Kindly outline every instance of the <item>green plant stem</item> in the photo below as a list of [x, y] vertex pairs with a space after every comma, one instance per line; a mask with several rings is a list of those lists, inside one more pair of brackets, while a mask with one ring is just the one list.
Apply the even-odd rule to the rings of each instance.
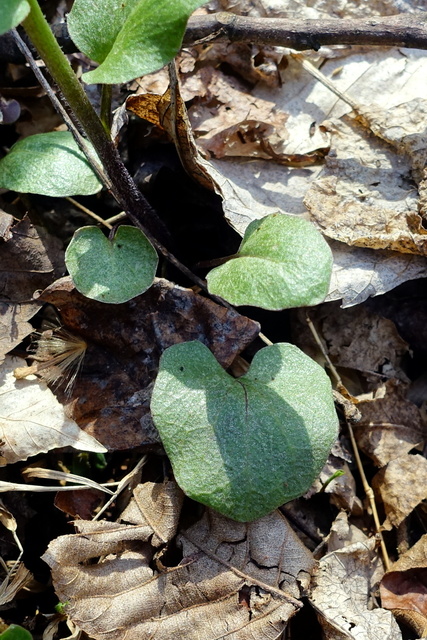
[[101, 88], [101, 94], [100, 117], [102, 122], [106, 130], [110, 133], [112, 120], [111, 115], [112, 93], [112, 85], [107, 84], [103, 84]]
[[53, 79], [60, 89], [67, 103], [93, 145], [112, 183], [112, 193], [121, 206], [135, 225], [144, 231], [148, 230], [164, 242], [168, 242], [169, 236], [163, 223], [138, 189], [123, 163], [112, 141], [86, 95], [69, 62], [55, 38], [41, 10], [37, 0], [28, 0], [31, 9], [29, 14], [22, 24], [31, 41], [46, 65]]

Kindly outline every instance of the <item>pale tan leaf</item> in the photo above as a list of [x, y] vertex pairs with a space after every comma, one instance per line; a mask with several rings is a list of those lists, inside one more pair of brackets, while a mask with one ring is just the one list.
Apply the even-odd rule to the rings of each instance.
[[154, 532], [147, 524], [126, 525], [109, 522], [77, 522], [78, 534], [61, 537], [51, 543], [43, 559], [51, 566], [56, 593], [61, 600], [71, 602], [66, 610], [72, 621], [94, 638], [137, 640], [154, 637], [158, 640], [175, 638], [218, 640], [275, 639], [286, 626], [286, 622], [299, 607], [300, 587], [308, 585], [312, 563], [311, 554], [305, 549], [283, 517], [277, 512], [250, 524], [238, 523], [208, 511], [202, 520], [178, 536], [177, 545], [182, 551], [182, 561], [161, 571], [155, 570], [153, 561], [155, 550], [147, 541]]
[[389, 462], [387, 466], [379, 471], [372, 480], [372, 487], [384, 504], [386, 519], [382, 526], [386, 531], [399, 526], [421, 501], [427, 498], [427, 460], [422, 455], [404, 455]]
[[334, 261], [329, 291], [326, 301], [342, 300], [342, 307], [345, 308], [360, 304], [367, 299], [387, 292], [407, 281], [427, 277], [427, 263], [424, 256], [363, 248], [348, 245], [337, 241], [328, 240], [333, 253]]
[[33, 376], [34, 379], [16, 380], [13, 374], [14, 369], [25, 365], [25, 360], [7, 357], [0, 369], [0, 380], [1, 384], [0, 399], [0, 425], [1, 453], [0, 466], [26, 459], [31, 456], [59, 447], [71, 446], [77, 449], [98, 452], [106, 452], [105, 448], [92, 437], [80, 430], [76, 423], [65, 416], [64, 410], [48, 387]]
[[329, 553], [356, 543], [365, 543], [368, 541], [368, 537], [358, 528], [349, 522], [347, 511], [340, 511], [336, 518], [332, 524], [330, 532], [327, 538], [327, 548]]
[[371, 593], [382, 573], [381, 562], [377, 552], [375, 539], [371, 538], [365, 542], [358, 542], [329, 553], [320, 560], [318, 569], [314, 576], [310, 601], [316, 610], [326, 638], [330, 640], [379, 640], [402, 640], [401, 632], [391, 613], [385, 609], [373, 608]]

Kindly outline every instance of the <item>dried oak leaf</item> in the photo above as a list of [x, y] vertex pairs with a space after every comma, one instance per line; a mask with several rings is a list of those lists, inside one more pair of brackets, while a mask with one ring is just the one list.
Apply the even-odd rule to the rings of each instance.
[[421, 413], [417, 406], [404, 398], [407, 387], [398, 380], [393, 379], [388, 381], [374, 392], [371, 398], [365, 400], [359, 397], [358, 408], [362, 415], [362, 419], [353, 426], [358, 446], [367, 455], [380, 467], [408, 452], [416, 446], [422, 444], [426, 437], [426, 428], [422, 418]]
[[377, 552], [375, 539], [371, 538], [364, 542], [356, 542], [328, 554], [321, 559], [313, 577], [313, 586], [309, 600], [317, 612], [326, 639], [331, 640], [345, 640], [349, 639], [366, 640], [402, 640], [401, 632], [391, 613], [382, 608], [372, 608], [371, 593], [382, 572], [381, 560]]
[[196, 294], [192, 291], [158, 278], [147, 292], [124, 304], [108, 305], [91, 300], [78, 293], [69, 278], [62, 278], [44, 291], [40, 299], [56, 306], [60, 313], [64, 328], [84, 339], [88, 344], [82, 369], [77, 378], [70, 398], [60, 390], [56, 393], [65, 405], [70, 416], [88, 433], [94, 436], [111, 451], [159, 442], [158, 435], [152, 423], [149, 411], [151, 388], [157, 373], [160, 355], [169, 346], [184, 341], [199, 340], [209, 347], [222, 366], [229, 367], [234, 359], [259, 333], [259, 324]]
[[0, 270], [2, 274], [0, 290], [0, 362], [4, 355], [15, 347], [28, 335], [34, 330], [28, 322], [41, 307], [41, 303], [33, 299], [33, 295], [36, 290], [45, 288], [64, 272], [64, 255], [61, 241], [49, 235], [43, 228], [32, 225], [27, 217], [15, 224], [11, 216], [0, 211]]
[[380, 591], [382, 606], [387, 609], [398, 610], [402, 621], [414, 628], [420, 636], [425, 637], [427, 630], [427, 535], [425, 534], [416, 544], [398, 559], [384, 576], [381, 582]]
[[[299, 607], [300, 584], [307, 585], [312, 565], [311, 555], [291, 530], [285, 519], [277, 511], [251, 524], [238, 523], [208, 511], [202, 520], [177, 537], [177, 545], [182, 551], [182, 561], [161, 571], [153, 567], [154, 549], [150, 541], [154, 532], [147, 523], [128, 525], [106, 522], [76, 522], [79, 533], [55, 539], [49, 546], [44, 559], [51, 567], [56, 593], [62, 601], [68, 601], [67, 612], [73, 622], [96, 640], [138, 640], [151, 637], [168, 640], [173, 637], [198, 640], [202, 637], [207, 640], [243, 640], [261, 637], [272, 640], [278, 637], [289, 619]], [[155, 537], [162, 538], [158, 531]]]
[[379, 471], [372, 480], [372, 486], [376, 494], [384, 504], [386, 519], [382, 526], [386, 530], [390, 530], [394, 527], [398, 527], [423, 499], [427, 499], [427, 461], [422, 455], [405, 455], [390, 461], [387, 466]]

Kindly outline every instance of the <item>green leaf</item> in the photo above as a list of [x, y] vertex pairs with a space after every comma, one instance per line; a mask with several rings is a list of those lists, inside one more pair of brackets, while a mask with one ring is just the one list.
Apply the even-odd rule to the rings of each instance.
[[337, 434], [338, 426], [329, 379], [321, 367], [293, 345], [279, 343], [260, 350], [255, 356], [248, 372], [237, 380], [225, 372], [209, 350], [201, 342], [187, 342], [168, 347], [162, 356], [151, 402], [152, 416], [172, 465], [177, 482], [188, 496], [236, 520], [249, 521], [263, 516], [284, 503], [301, 495], [308, 489], [323, 467]]
[[157, 253], [145, 235], [137, 228], [123, 225], [119, 228], [112, 241], [108, 240], [97, 227], [90, 226], [79, 228], [74, 235], [66, 251], [65, 260], [67, 268], [78, 291], [87, 297], [104, 303], [119, 304], [127, 301], [141, 294], [151, 286], [156, 272], [158, 261]]
[[309, 221], [299, 218], [277, 213], [252, 222], [247, 227], [242, 243], [236, 256], [210, 272], [207, 277], [209, 292], [220, 296], [234, 305], [251, 305], [267, 309], [274, 310], [318, 304], [324, 300], [328, 292], [332, 269], [332, 252], [323, 237]]
[[33, 638], [32, 634], [27, 630], [19, 625], [11, 624], [5, 631], [0, 634], [0, 640], [32, 640]]
[[75, 141], [71, 133], [67, 131], [53, 132], [33, 135], [17, 142], [6, 156], [0, 160], [0, 187], [24, 193], [33, 193], [55, 197], [78, 195], [91, 195], [101, 190], [102, 184]]
[[82, 76], [86, 83], [123, 83], [157, 70], [172, 60], [179, 51], [188, 18], [193, 11], [207, 0], [96, 0], [76, 0], [68, 17], [68, 26], [71, 37], [80, 50], [93, 60], [102, 64], [96, 69]]
[[30, 10], [30, 6], [27, 0], [1, 0], [0, 17], [0, 35], [17, 26], [28, 14]]

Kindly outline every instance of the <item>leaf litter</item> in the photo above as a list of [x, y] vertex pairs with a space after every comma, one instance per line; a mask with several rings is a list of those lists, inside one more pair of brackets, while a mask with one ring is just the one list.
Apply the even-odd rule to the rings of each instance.
[[[171, 637], [276, 638], [302, 616], [300, 598], [307, 593], [325, 638], [402, 638], [389, 608], [401, 623], [425, 636], [424, 540], [416, 519], [424, 523], [425, 476], [423, 392], [417, 405], [410, 401], [414, 341], [400, 336], [393, 321], [363, 305], [344, 311], [331, 302], [309, 311], [331, 357], [363, 417], [353, 428], [378, 500], [383, 527], [399, 537], [398, 551], [389, 545], [396, 562], [383, 578], [375, 537], [355, 480], [357, 472], [344, 429], [310, 494], [284, 508], [297, 535], [279, 510], [250, 524], [234, 522], [209, 510], [196, 511], [171, 481], [151, 482], [148, 470], [127, 508], [118, 507], [101, 522], [90, 522], [99, 501], [89, 497], [81, 503], [87, 520], [75, 522], [77, 533], [52, 540], [46, 555], [58, 597], [66, 602], [69, 619], [95, 638]], [[425, 52], [357, 47], [322, 48], [321, 52], [304, 54], [325, 76], [363, 105], [358, 114], [303, 69], [300, 61], [284, 49], [217, 44], [185, 51], [178, 62], [182, 99], [188, 102], [190, 130], [177, 88], [161, 98], [168, 82], [166, 73], [138, 81], [140, 91], [159, 94], [151, 103], [154, 124], [165, 128], [191, 162], [190, 173], [222, 196], [225, 215], [242, 236], [250, 221], [277, 211], [314, 220], [327, 237], [334, 255], [334, 269], [327, 301], [342, 300], [342, 307], [358, 305], [409, 280], [426, 277], [424, 224], [425, 192]], [[57, 240], [25, 219], [17, 223], [6, 213], [1, 219], [1, 257], [6, 271], [2, 338], [3, 354], [17, 347], [32, 330], [29, 321], [45, 302], [57, 308], [63, 330], [86, 344], [83, 364], [70, 394], [63, 384], [53, 390], [80, 437], [95, 436], [112, 454], [149, 446], [159, 454], [159, 441], [147, 408], [161, 352], [181, 340], [202, 340], [226, 369], [258, 334], [258, 324], [165, 280], [157, 280], [152, 290], [112, 311], [79, 295], [67, 279], [57, 280], [64, 272], [62, 248]], [[415, 10], [406, 2], [376, 2], [362, 7], [350, 3], [250, 2], [227, 3], [212, 2], [209, 7], [256, 15], [320, 18], [326, 14], [344, 18]], [[1, 454], [8, 464], [61, 445], [49, 436], [46, 444], [19, 442], [19, 454], [2, 444]], [[291, 320], [296, 342], [323, 365], [325, 358], [306, 334], [303, 313]], [[31, 405], [25, 406], [21, 397], [13, 401], [24, 412], [19, 437], [31, 416]], [[9, 374], [14, 387], [46, 388], [38, 380], [17, 380]], [[39, 377], [49, 379], [49, 368], [35, 364]], [[164, 121], [173, 102], [178, 103], [172, 120]], [[325, 514], [327, 524], [303, 520]], [[381, 608], [373, 595], [381, 579]], [[306, 545], [312, 549], [321, 541], [314, 560]], [[32, 294], [47, 287], [41, 297]]]
[[[105, 522], [100, 523], [82, 522], [77, 524], [78, 533], [60, 538], [51, 543], [43, 559], [52, 567], [52, 574], [58, 596], [64, 601], [70, 601], [69, 613], [78, 626], [95, 638], [126, 638], [130, 640], [155, 635], [159, 638], [181, 637], [198, 638], [202, 635], [207, 638], [228, 637], [234, 639], [254, 637], [276, 638], [290, 618], [300, 606], [298, 599], [302, 589], [307, 587], [313, 563], [311, 556], [278, 511], [253, 523], [238, 523], [208, 510], [202, 519], [179, 534], [176, 542], [182, 559], [176, 564], [164, 566], [156, 557], [156, 548], [170, 541], [176, 530], [180, 507], [179, 491], [173, 483], [136, 488], [132, 502], [122, 515], [119, 523]], [[90, 559], [103, 556], [102, 562], [91, 564]], [[94, 594], [94, 583], [99, 587]]]

